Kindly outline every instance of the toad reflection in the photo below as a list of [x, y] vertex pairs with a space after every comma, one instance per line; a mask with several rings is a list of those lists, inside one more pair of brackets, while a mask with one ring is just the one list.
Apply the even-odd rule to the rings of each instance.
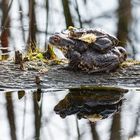
[[122, 103], [124, 99], [124, 93], [128, 92], [128, 90], [126, 89], [111, 87], [85, 87], [83, 88], [75, 88], [69, 89], [69, 93], [65, 96], [65, 98], [60, 101], [59, 102], [54, 108], [54, 111], [58, 114], [63, 118], [64, 118], [69, 115], [76, 114], [78, 118], [79, 119], [83, 118], [87, 119], [92, 122], [95, 122], [99, 120], [107, 118], [110, 116], [111, 116], [120, 110]]

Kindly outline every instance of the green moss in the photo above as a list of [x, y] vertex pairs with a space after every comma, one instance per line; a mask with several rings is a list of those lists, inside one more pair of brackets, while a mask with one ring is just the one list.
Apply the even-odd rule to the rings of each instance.
[[129, 59], [127, 60], [120, 65], [122, 67], [128, 67], [134, 65], [140, 65], [140, 61], [135, 60], [131, 59]]
[[84, 90], [87, 91], [85, 90], [90, 91], [94, 91], [94, 92], [98, 91], [105, 92], [109, 91], [110, 93], [110, 91], [113, 92], [124, 93], [128, 92], [128, 90], [123, 88], [116, 87], [110, 86], [82, 86], [78, 88], [71, 88], [70, 91], [74, 92], [72, 91], [76, 92], [74, 91], [79, 91], [83, 90], [82, 91]]
[[42, 52], [38, 49], [40, 48], [34, 47], [36, 48], [33, 52], [30, 48], [27, 53], [26, 55], [25, 53], [25, 58], [29, 60], [29, 61], [36, 60], [41, 60], [45, 59]]

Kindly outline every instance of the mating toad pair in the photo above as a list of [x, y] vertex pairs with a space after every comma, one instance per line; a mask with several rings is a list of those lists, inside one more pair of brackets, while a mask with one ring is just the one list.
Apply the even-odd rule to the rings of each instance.
[[66, 30], [64, 30], [60, 33], [56, 33], [49, 37], [49, 43], [63, 50], [64, 54], [69, 60], [69, 65], [68, 67], [73, 70], [81, 70], [89, 73], [100, 72], [109, 72], [114, 70], [119, 67], [119, 66], [122, 62], [126, 60], [127, 54], [126, 50], [122, 47], [118, 45], [118, 41], [119, 42], [117, 38], [113, 36], [108, 34], [103, 31], [95, 29], [84, 29], [80, 28], [80, 29], [72, 27], [70, 27]]

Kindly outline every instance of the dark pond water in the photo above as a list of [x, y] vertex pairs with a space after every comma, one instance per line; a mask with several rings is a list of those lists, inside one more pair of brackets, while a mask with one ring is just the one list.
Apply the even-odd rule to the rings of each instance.
[[[103, 91], [100, 93], [88, 91], [84, 91], [85, 95], [81, 92], [75, 92], [73, 96], [70, 89], [60, 90], [54, 89], [54, 88], [41, 91], [33, 90], [33, 87], [23, 90], [18, 90], [14, 91], [11, 87], [20, 87], [19, 81], [22, 81], [22, 77], [18, 79], [18, 85], [15, 84], [17, 78], [11, 77], [14, 81], [12, 86], [8, 87], [11, 83], [9, 85], [5, 74], [4, 78], [0, 75], [0, 79], [4, 79], [5, 82], [1, 83], [0, 87], [7, 87], [7, 89], [0, 88], [0, 140], [58, 140], [56, 139], [65, 140], [108, 140], [140, 140], [140, 91], [139, 87], [131, 89], [126, 93], [117, 93]], [[114, 35], [119, 38], [121, 46], [124, 46], [128, 52], [128, 57], [140, 60], [140, 0], [93, 0], [23, 0], [0, 0], [0, 60], [7, 59], [12, 59], [14, 54], [15, 50], [19, 50], [24, 54], [30, 45], [32, 47], [37, 46], [43, 51], [47, 48], [48, 38], [52, 33], [60, 31], [69, 26], [72, 26], [88, 28], [101, 28], [107, 32]], [[7, 71], [3, 69], [3, 74]]]

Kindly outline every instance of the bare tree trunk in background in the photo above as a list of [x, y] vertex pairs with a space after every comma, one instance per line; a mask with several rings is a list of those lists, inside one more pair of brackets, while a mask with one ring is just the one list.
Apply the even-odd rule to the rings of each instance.
[[12, 0], [10, 5], [7, 4], [9, 4], [9, 0], [2, 0], [1, 4], [2, 6], [1, 5], [2, 9], [1, 8], [2, 12], [2, 20], [1, 22], [2, 30], [0, 38], [2, 47], [3, 49], [2, 48], [2, 53], [4, 53], [6, 54], [2, 56], [2, 59], [8, 59], [9, 55], [7, 54], [8, 52], [8, 47], [9, 43], [8, 38], [10, 34], [9, 30], [10, 29], [6, 29], [6, 27], [8, 28], [10, 25], [10, 18], [8, 14], [12, 4], [12, 2]]
[[48, 32], [49, 18], [49, 0], [46, 0], [46, 6], [45, 4], [46, 8], [46, 29], [45, 33], [46, 31], [45, 35], [45, 39], [44, 50], [46, 51], [48, 46], [47, 45], [47, 36]]
[[99, 140], [99, 137], [95, 127], [96, 125], [96, 124], [89, 122], [91, 129], [92, 139], [95, 140]]
[[16, 135], [16, 131], [15, 118], [14, 109], [12, 99], [12, 93], [11, 92], [7, 92], [5, 95], [6, 100], [7, 104], [7, 117], [9, 122], [10, 130], [11, 140], [17, 140]]
[[131, 8], [132, 4], [131, 6], [131, 0], [118, 0], [119, 4], [118, 11], [118, 31], [117, 36], [120, 41], [119, 45], [124, 46], [125, 46], [126, 42], [127, 41], [129, 37], [128, 36], [131, 24], [132, 16], [131, 10], [132, 6]]
[[69, 6], [69, 1], [67, 0], [62, 0], [63, 8], [65, 19], [66, 24], [67, 28], [69, 26], [74, 26], [71, 14]]
[[46, 36], [48, 32], [48, 27], [49, 15], [49, 0], [46, 0]]
[[23, 11], [22, 7], [20, 0], [18, 0], [19, 7], [19, 11], [22, 11], [22, 12], [20, 12], [20, 21], [22, 33], [22, 35], [24, 43], [25, 43], [25, 33], [24, 28], [23, 17]]
[[120, 115], [119, 113], [115, 115], [114, 115], [112, 123], [111, 132], [110, 140], [121, 140], [121, 134], [120, 133], [121, 125], [120, 118], [121, 120]]
[[79, 22], [80, 27], [81, 29], [83, 25], [82, 24], [81, 16], [79, 10], [79, 8], [77, 0], [75, 0], [76, 6], [75, 8], [77, 13]]
[[29, 0], [29, 33], [28, 40], [28, 44], [30, 44], [29, 47], [31, 48], [27, 48], [28, 50], [31, 49], [33, 51], [35, 51], [36, 47], [35, 45], [36, 39], [36, 32], [37, 30], [36, 23], [35, 8], [35, 0]]

